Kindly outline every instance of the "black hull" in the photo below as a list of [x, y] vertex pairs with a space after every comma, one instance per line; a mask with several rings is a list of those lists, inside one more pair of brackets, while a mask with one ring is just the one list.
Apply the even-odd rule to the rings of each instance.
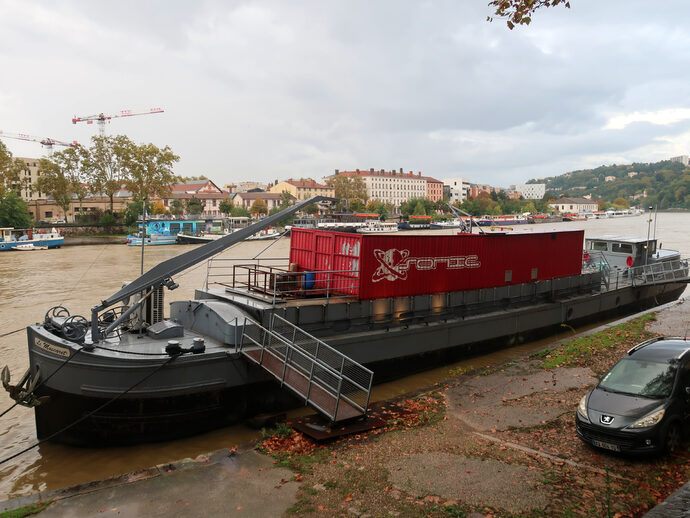
[[[63, 392], [43, 386], [36, 390], [38, 396], [46, 395], [51, 397], [50, 403], [35, 408], [37, 434], [39, 439], [50, 438], [55, 441], [80, 446], [92, 446], [119, 445], [170, 440], [193, 435], [232, 424], [254, 415], [297, 407], [300, 403], [277, 383], [266, 376], [255, 365], [247, 365], [247, 378], [255, 381], [232, 387], [199, 390], [162, 397], [123, 397], [96, 411], [102, 405], [111, 400], [113, 396], [95, 397]], [[641, 287], [621, 295], [627, 302], [619, 305], [620, 297], [614, 292], [605, 310], [603, 298], [596, 304], [597, 296], [591, 297], [592, 310], [585, 314], [565, 310], [563, 320], [547, 322], [511, 333], [502, 332], [488, 340], [478, 339], [438, 350], [422, 351], [419, 343], [422, 336], [436, 339], [434, 332], [444, 331], [450, 340], [459, 335], [463, 324], [454, 323], [455, 328], [417, 326], [405, 331], [408, 343], [399, 343], [400, 336], [387, 338], [382, 335], [371, 334], [367, 339], [344, 341], [337, 347], [356, 358], [353, 351], [371, 349], [372, 342], [388, 348], [393, 342], [400, 353], [385, 360], [373, 361], [362, 360], [375, 374], [374, 382], [379, 383], [443, 364], [505, 348], [539, 338], [551, 336], [563, 330], [562, 325], [576, 326], [598, 322], [612, 317], [630, 314], [678, 299], [686, 288], [684, 283]], [[484, 323], [484, 336], [490, 335], [507, 317], [497, 316]], [[54, 437], [60, 430], [81, 419], [79, 423]], [[410, 354], [417, 342], [417, 353]], [[588, 304], [586, 298], [579, 304]]]
[[[83, 447], [121, 446], [172, 440], [188, 437], [234, 424], [259, 413], [277, 411], [296, 407], [300, 404], [290, 393], [278, 390], [272, 381], [254, 385], [187, 395], [162, 398], [123, 399], [110, 403], [101, 410], [95, 411], [110, 399], [79, 396], [44, 388], [36, 392], [51, 398], [50, 403], [35, 408], [37, 438], [42, 440], [50, 438], [55, 442]], [[57, 433], [80, 419], [84, 420], [61, 433]]]
[[176, 244], [205, 244], [214, 240], [206, 238], [194, 236], [179, 235], [179, 233], [176, 238]]

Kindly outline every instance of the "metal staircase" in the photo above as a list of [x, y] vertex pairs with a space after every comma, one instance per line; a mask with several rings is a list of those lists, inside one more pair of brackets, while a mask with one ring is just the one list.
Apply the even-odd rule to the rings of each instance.
[[333, 423], [349, 420], [366, 415], [374, 373], [278, 315], [272, 314], [269, 329], [250, 319], [245, 319], [239, 349], [244, 356], [260, 366], [309, 405], [325, 416]]

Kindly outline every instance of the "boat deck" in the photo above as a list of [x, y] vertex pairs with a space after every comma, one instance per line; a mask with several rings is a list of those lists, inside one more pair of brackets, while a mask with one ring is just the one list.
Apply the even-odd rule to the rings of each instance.
[[231, 301], [249, 307], [260, 309], [266, 309], [277, 306], [293, 307], [294, 306], [313, 306], [322, 305], [327, 302], [330, 303], [342, 303], [359, 301], [356, 297], [339, 295], [331, 295], [327, 297], [314, 296], [301, 298], [297, 297], [282, 297], [257, 291], [240, 288], [224, 287], [210, 288], [205, 292], [220, 299]]

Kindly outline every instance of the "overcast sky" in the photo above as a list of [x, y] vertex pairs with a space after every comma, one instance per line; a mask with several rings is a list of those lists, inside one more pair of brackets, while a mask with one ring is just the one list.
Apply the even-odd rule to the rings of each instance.
[[[269, 181], [291, 177], [322, 178], [335, 170], [403, 168], [441, 179], [462, 176], [473, 182], [503, 186], [605, 164], [655, 161], [690, 152], [690, 2], [686, 0], [571, 0], [572, 7], [537, 11], [530, 26], [508, 30], [503, 20], [485, 21], [491, 13], [486, 0], [416, 2], [395, 0], [217, 2], [141, 1], [43, 1], [0, 0], [0, 130], [88, 144], [98, 126], [71, 123], [72, 117], [162, 107], [164, 114], [116, 119], [106, 127], [107, 134], [125, 134], [137, 142], [169, 145], [181, 158], [174, 171], [183, 176], [205, 175], [219, 184], [247, 180]], [[39, 156], [46, 151], [38, 144], [2, 139], [15, 156]]]

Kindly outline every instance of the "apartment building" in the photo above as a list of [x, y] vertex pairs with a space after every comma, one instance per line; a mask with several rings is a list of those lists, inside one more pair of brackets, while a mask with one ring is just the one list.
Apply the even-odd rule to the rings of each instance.
[[443, 180], [443, 185], [447, 188], [447, 192], [449, 196], [450, 203], [463, 202], [467, 199], [471, 187], [471, 183], [468, 179], [457, 177], [455, 178], [448, 178]]
[[317, 195], [331, 197], [335, 197], [335, 189], [327, 185], [320, 184], [311, 179], [305, 180], [296, 180], [291, 179], [277, 183], [269, 189], [269, 192], [280, 194], [283, 192], [288, 192], [298, 201], [305, 200]]
[[[353, 171], [343, 171], [335, 170], [336, 175], [341, 174], [347, 176], [358, 176], [363, 179], [365, 185], [367, 197], [371, 200], [376, 200], [392, 204], [396, 209], [403, 203], [413, 198], [425, 198], [427, 194], [427, 177], [422, 176], [421, 171], [415, 174], [411, 171], [404, 173], [402, 168], [398, 171], [373, 170], [373, 168], [366, 171], [357, 169]], [[434, 193], [439, 189], [435, 186]]]

